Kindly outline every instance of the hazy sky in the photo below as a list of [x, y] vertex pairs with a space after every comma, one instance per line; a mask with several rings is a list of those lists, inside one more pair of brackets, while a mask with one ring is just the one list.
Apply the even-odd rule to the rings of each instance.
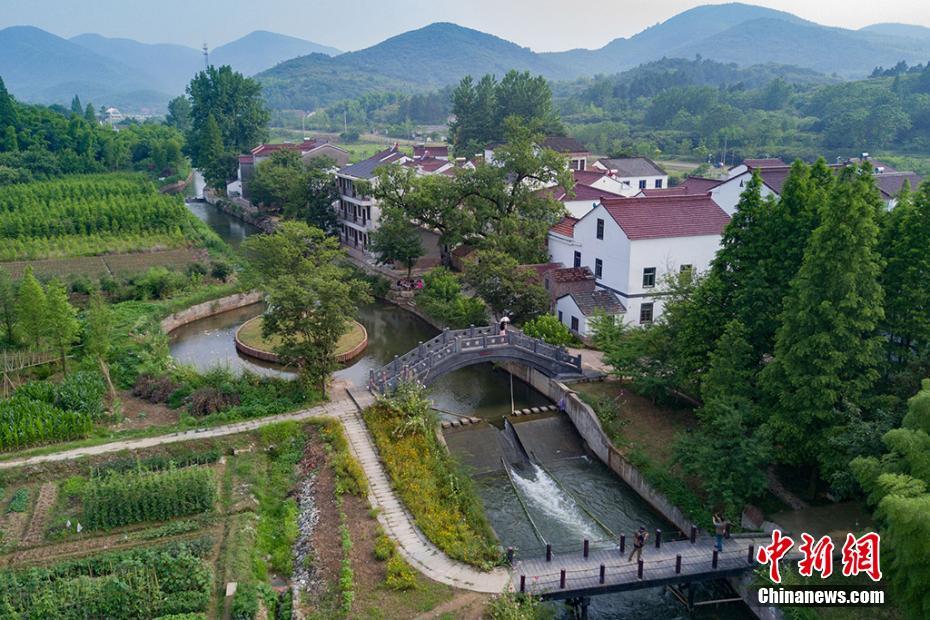
[[[108, 36], [133, 38], [145, 42], [167, 42], [199, 47], [205, 40], [212, 48], [256, 29], [272, 30], [348, 50], [363, 48], [395, 34], [439, 21], [450, 21], [500, 36], [538, 51], [562, 50], [577, 47], [597, 48], [617, 37], [626, 37], [689, 8], [710, 3], [697, 0], [243, 0], [33, 0], [0, 0], [0, 27], [29, 24], [66, 37], [92, 31]], [[903, 22], [930, 26], [930, 11], [925, 0], [885, 0], [879, 3], [863, 0], [769, 0], [754, 3], [787, 11], [818, 23], [853, 28], [879, 22]]]

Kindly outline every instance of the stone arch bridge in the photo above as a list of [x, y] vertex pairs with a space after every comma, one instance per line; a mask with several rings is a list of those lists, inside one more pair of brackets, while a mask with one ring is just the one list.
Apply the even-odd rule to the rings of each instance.
[[471, 327], [459, 330], [446, 330], [427, 342], [420, 342], [417, 347], [377, 370], [370, 371], [369, 388], [372, 392], [386, 393], [394, 389], [402, 380], [413, 380], [428, 385], [442, 375], [470, 365], [487, 362], [512, 362], [535, 368], [547, 376], [562, 379], [579, 378], [583, 376], [580, 355], [571, 355], [562, 347], [548, 344], [541, 340], [528, 336], [517, 330], [508, 330], [502, 336], [495, 327]]

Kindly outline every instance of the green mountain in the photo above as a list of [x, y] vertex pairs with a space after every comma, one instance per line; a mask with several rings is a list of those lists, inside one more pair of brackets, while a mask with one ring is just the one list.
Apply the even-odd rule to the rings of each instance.
[[236, 40], [216, 48], [210, 52], [210, 62], [217, 66], [228, 64], [245, 75], [253, 75], [263, 70], [273, 67], [279, 63], [297, 57], [315, 53], [331, 56], [341, 54], [340, 50], [302, 39], [265, 31], [254, 31]]
[[294, 59], [257, 75], [266, 87], [266, 97], [272, 107], [311, 109], [345, 98], [355, 98], [368, 92], [389, 90], [418, 91], [456, 83], [465, 75], [502, 74], [511, 69], [528, 70], [554, 80], [570, 80], [602, 74], [613, 74], [663, 58], [708, 58], [745, 67], [757, 65], [789, 65], [847, 78], [864, 77], [877, 65], [893, 66], [897, 61], [922, 62], [930, 58], [930, 37], [923, 36], [928, 29], [898, 25], [879, 25], [859, 30], [825, 27], [782, 11], [738, 3], [695, 7], [628, 38], [619, 38], [596, 50], [575, 49], [563, 52], [537, 53], [499, 38], [453, 24], [439, 23], [395, 36], [372, 47], [330, 58], [314, 55]]
[[[204, 59], [200, 50], [180, 45], [142, 43], [131, 39], [106, 37], [96, 34], [84, 34], [65, 39], [34, 27], [18, 26], [0, 30], [0, 72], [10, 92], [20, 100], [44, 103], [68, 103], [75, 93], [84, 101], [116, 106], [131, 111], [163, 112], [169, 99], [182, 93], [193, 75], [203, 67]], [[215, 49], [209, 56], [213, 64], [228, 64], [248, 75], [272, 67], [283, 60], [316, 52], [338, 54], [339, 50], [296, 38], [258, 30]]]
[[[18, 26], [0, 30], [0, 73], [9, 91], [18, 98], [26, 101], [68, 103], [76, 92], [85, 101], [108, 103], [116, 95], [147, 98], [143, 91], [152, 91], [154, 78], [114, 59], [103, 56], [82, 46], [34, 27]], [[165, 95], [155, 95], [159, 99]]]

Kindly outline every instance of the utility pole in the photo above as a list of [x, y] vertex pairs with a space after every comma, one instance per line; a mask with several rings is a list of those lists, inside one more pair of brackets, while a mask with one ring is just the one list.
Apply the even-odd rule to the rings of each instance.
[[208, 47], [206, 42], [204, 42], [202, 46], [202, 48], [204, 59], [205, 65], [205, 69], [209, 69], [209, 56]]

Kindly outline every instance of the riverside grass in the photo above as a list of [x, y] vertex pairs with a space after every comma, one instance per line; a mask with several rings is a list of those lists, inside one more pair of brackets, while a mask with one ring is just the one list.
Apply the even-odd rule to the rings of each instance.
[[363, 415], [387, 470], [401, 499], [410, 511], [416, 523], [428, 539], [451, 558], [487, 570], [500, 563], [501, 556], [496, 539], [486, 519], [482, 505], [468, 477], [461, 472], [457, 464], [438, 441], [432, 429], [400, 434], [405, 427], [405, 413], [384, 402], [380, 402], [365, 410]]

